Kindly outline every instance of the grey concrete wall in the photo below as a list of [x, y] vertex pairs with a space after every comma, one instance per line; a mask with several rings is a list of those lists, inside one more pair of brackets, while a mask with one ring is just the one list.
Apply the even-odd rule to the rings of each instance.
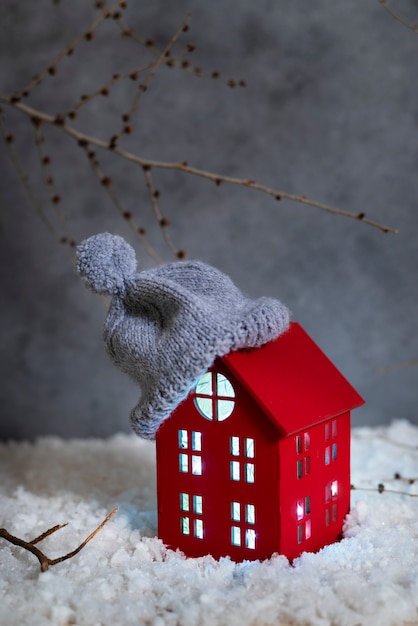
[[[130, 0], [125, 19], [145, 37], [154, 37], [161, 46], [173, 35], [188, 9], [192, 12], [191, 30], [181, 40], [197, 42], [197, 49], [190, 57], [194, 65], [248, 81], [247, 89], [230, 89], [221, 82], [162, 67], [141, 101], [132, 136], [124, 138], [126, 148], [149, 158], [182, 161], [228, 175], [249, 177], [267, 185], [313, 198], [399, 228], [399, 235], [384, 234], [365, 225], [285, 201], [279, 202], [255, 192], [169, 172], [155, 172], [155, 183], [161, 191], [161, 210], [172, 222], [170, 233], [177, 246], [227, 272], [249, 296], [272, 295], [286, 302], [300, 322], [366, 399], [367, 405], [354, 414], [354, 424], [386, 423], [395, 417], [405, 417], [418, 424], [418, 331], [417, 244], [418, 88], [416, 74], [418, 35], [394, 20], [376, 1], [305, 1], [189, 0], [141, 2]], [[0, 231], [1, 331], [0, 438], [30, 438], [48, 433], [63, 436], [102, 436], [129, 429], [128, 415], [140, 392], [133, 383], [115, 369], [106, 356], [100, 334], [106, 310], [104, 301], [87, 292], [73, 272], [72, 251], [56, 242], [33, 211], [2, 143], [1, 148]], [[94, 14], [91, 1], [32, 1], [0, 3], [1, 92], [10, 93], [22, 86], [89, 23]], [[77, 240], [104, 230], [124, 235], [137, 248], [140, 269], [153, 264], [96, 180], [76, 143], [55, 128], [45, 128], [45, 150], [54, 157], [49, 168], [60, 194], [69, 234]], [[26, 102], [54, 114], [68, 108], [82, 93], [101, 86], [112, 73], [137, 66], [145, 56], [141, 48], [121, 38], [110, 19], [98, 29], [95, 42], [80, 44], [74, 56], [63, 61], [56, 76], [46, 78]], [[153, 217], [141, 170], [100, 150], [99, 159], [129, 211], [148, 229], [152, 243], [166, 260], [172, 260]], [[111, 97], [93, 100], [73, 125], [108, 140], [137, 87], [129, 80], [113, 90]], [[48, 199], [39, 182], [40, 170], [31, 125], [24, 116], [4, 106], [7, 128], [15, 134], [15, 146], [47, 213], [54, 219]], [[418, 22], [418, 11], [413, 2], [393, 3], [396, 8], [410, 11], [409, 17]]]

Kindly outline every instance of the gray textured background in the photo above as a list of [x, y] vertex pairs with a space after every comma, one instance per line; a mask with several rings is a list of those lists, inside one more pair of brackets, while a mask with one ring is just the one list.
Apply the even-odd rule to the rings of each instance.
[[[315, 1], [184, 0], [143, 2], [130, 0], [125, 20], [145, 37], [153, 37], [163, 47], [190, 8], [192, 29], [181, 40], [198, 44], [190, 58], [196, 66], [248, 81], [247, 89], [231, 89], [217, 81], [162, 67], [143, 98], [134, 124], [136, 132], [122, 144], [140, 155], [163, 160], [179, 160], [224, 174], [245, 177], [368, 216], [400, 230], [399, 235], [385, 235], [361, 223], [329, 215], [312, 208], [269, 198], [253, 191], [168, 172], [155, 172], [155, 181], [161, 192], [161, 210], [172, 222], [170, 232], [177, 246], [229, 273], [247, 295], [272, 295], [287, 303], [299, 321], [366, 399], [367, 405], [354, 413], [354, 424], [386, 423], [395, 417], [405, 417], [418, 424], [418, 366], [407, 362], [418, 359], [417, 211], [418, 121], [418, 84], [416, 80], [418, 36], [393, 19], [375, 0]], [[2, 287], [0, 437], [27, 438], [45, 434], [65, 436], [104, 436], [129, 428], [128, 415], [140, 392], [133, 383], [115, 369], [106, 356], [100, 335], [105, 313], [104, 301], [88, 292], [73, 273], [71, 251], [57, 243], [32, 210], [2, 142], [0, 269]], [[3, 1], [0, 7], [1, 91], [8, 94], [21, 87], [98, 14], [86, 0]], [[140, 269], [153, 264], [109, 200], [74, 141], [54, 128], [45, 128], [45, 151], [53, 156], [50, 169], [61, 197], [69, 233], [77, 240], [105, 230], [126, 236], [137, 249]], [[63, 61], [55, 78], [48, 77], [33, 93], [27, 103], [54, 114], [70, 107], [82, 93], [100, 87], [112, 73], [138, 66], [146, 56], [142, 48], [120, 38], [115, 24], [108, 20], [98, 30], [95, 42], [81, 43], [73, 57]], [[172, 259], [155, 224], [141, 170], [116, 157], [98, 152], [99, 159], [129, 211], [148, 229], [152, 242], [167, 261]], [[106, 140], [113, 134], [137, 87], [129, 80], [87, 106], [74, 125]], [[42, 187], [32, 128], [25, 116], [4, 106], [7, 128], [16, 135], [15, 145], [47, 212], [53, 215]], [[393, 6], [418, 22], [418, 2], [394, 1]]]

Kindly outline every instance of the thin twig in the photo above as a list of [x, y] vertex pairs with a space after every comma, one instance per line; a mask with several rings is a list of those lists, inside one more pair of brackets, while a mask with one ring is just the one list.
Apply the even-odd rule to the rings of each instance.
[[[216, 79], [230, 87], [247, 87], [246, 81], [242, 79], [224, 78], [218, 70], [209, 71], [205, 71], [201, 68], [192, 65], [189, 60], [185, 59], [181, 60], [185, 53], [192, 53], [195, 49], [195, 44], [189, 43], [186, 48], [174, 57], [172, 56], [165, 62], [168, 66], [186, 71], [197, 77], [202, 78]], [[121, 29], [123, 36], [132, 39], [149, 50], [154, 55], [158, 57], [161, 55], [161, 50], [155, 44], [153, 39], [141, 37], [133, 28], [129, 26], [120, 18], [116, 23]]]
[[409, 29], [418, 34], [418, 24], [411, 22], [400, 13], [394, 9], [392, 7], [387, 0], [377, 0], [387, 12], [396, 20]]
[[149, 242], [146, 236], [146, 232], [145, 228], [136, 225], [131, 213], [125, 210], [118, 196], [114, 190], [111, 179], [105, 175], [94, 153], [89, 150], [89, 146], [83, 144], [82, 147], [89, 161], [93, 171], [101, 182], [102, 185], [123, 218], [127, 221], [134, 232], [139, 239], [147, 254], [159, 264], [163, 262], [161, 258]]
[[115, 74], [104, 84], [99, 88], [93, 92], [82, 95], [80, 98], [72, 107], [62, 114], [63, 117], [69, 117], [74, 119], [75, 114], [80, 108], [84, 106], [94, 98], [99, 95], [108, 96], [110, 88], [120, 81], [130, 78], [131, 79], [137, 79], [141, 73], [152, 67], [153, 62], [149, 62], [149, 63], [142, 65], [122, 74]]
[[351, 485], [351, 491], [361, 491], [377, 493], [381, 494], [384, 493], [389, 493], [399, 495], [407, 496], [417, 498], [418, 494], [413, 494], [408, 492], [395, 490], [391, 489], [387, 489], [384, 485], [380, 484], [375, 488], [359, 487]]
[[116, 507], [116, 508], [112, 510], [96, 529], [74, 550], [64, 556], [49, 560], [49, 564], [51, 566], [69, 559], [77, 555], [100, 531], [111, 518], [116, 514], [120, 507]]
[[63, 556], [52, 559], [46, 556], [42, 551], [35, 547], [35, 544], [38, 543], [58, 530], [67, 525], [68, 524], [57, 525], [46, 531], [36, 538], [31, 541], [26, 541], [11, 534], [5, 528], [0, 528], [0, 536], [14, 545], [24, 548], [35, 556], [36, 556], [40, 564], [42, 573], [55, 564], [60, 563], [77, 555], [94, 537], [104, 526], [119, 509], [117, 506], [113, 511], [111, 511], [102, 523], [73, 551]]
[[[138, 109], [141, 98], [143, 94], [148, 88], [151, 81], [156, 74], [160, 66], [166, 61], [171, 49], [175, 44], [180, 35], [186, 29], [189, 16], [188, 14], [180, 27], [167, 44], [162, 51], [160, 55], [152, 65], [151, 69], [145, 78], [145, 80], [140, 84], [130, 109], [124, 116], [126, 119], [130, 120], [134, 114]], [[125, 133], [123, 128], [118, 134], [113, 136], [110, 141], [112, 148], [114, 148], [122, 135]]]
[[28, 542], [12, 535], [4, 528], [0, 528], [0, 536], [14, 545], [25, 549], [32, 553], [35, 557], [36, 556], [40, 564], [41, 570], [43, 572], [47, 570], [49, 566], [49, 559], [37, 548], [30, 542]]
[[62, 49], [53, 59], [44, 70], [34, 76], [30, 82], [18, 92], [14, 96], [15, 99], [19, 99], [23, 97], [27, 97], [32, 89], [41, 82], [44, 77], [48, 74], [53, 76], [56, 72], [56, 67], [63, 58], [72, 54], [76, 46], [84, 39], [95, 30], [102, 21], [109, 16], [109, 13], [120, 6], [120, 0], [118, 0], [109, 8], [104, 9], [100, 15], [91, 23], [89, 27], [85, 30], [69, 44]]
[[187, 27], [187, 23], [190, 17], [188, 14], [177, 31], [170, 40], [154, 63], [152, 68], [148, 74], [145, 80], [140, 87], [131, 108], [130, 114], [135, 113], [138, 108], [141, 96], [148, 87], [150, 82], [156, 74], [160, 66], [166, 61], [172, 47], [174, 46], [182, 32], [184, 32]]
[[14, 148], [14, 136], [7, 133], [4, 124], [4, 119], [2, 111], [0, 111], [0, 129], [7, 146], [13, 164], [21, 181], [31, 203], [34, 207], [38, 215], [49, 231], [59, 240], [59, 235], [45, 213], [40, 202], [38, 200], [34, 193], [28, 176], [22, 166]]
[[35, 125], [35, 141], [38, 151], [42, 177], [44, 184], [49, 196], [57, 218], [66, 234], [67, 227], [66, 226], [66, 221], [60, 207], [61, 201], [61, 197], [56, 192], [54, 188], [54, 183], [53, 179], [49, 174], [47, 170], [47, 166], [50, 162], [50, 157], [46, 155], [43, 149], [44, 138], [41, 132], [40, 125]]
[[159, 194], [154, 185], [150, 168], [146, 167], [142, 167], [143, 170], [148, 190], [149, 191], [152, 208], [161, 230], [164, 238], [168, 246], [174, 255], [183, 259], [184, 254], [183, 251], [179, 251], [175, 246], [168, 232], [167, 228], [170, 224], [169, 220], [163, 217], [160, 210], [158, 200]]
[[65, 123], [58, 125], [55, 117], [20, 102], [13, 102], [11, 98], [0, 93], [0, 101], [22, 112], [31, 117], [56, 126], [74, 138], [78, 141], [86, 142], [104, 149], [110, 150], [115, 154], [125, 159], [136, 163], [142, 167], [146, 166], [161, 169], [174, 170], [208, 179], [218, 185], [222, 183], [245, 186], [269, 195], [278, 200], [285, 199], [313, 207], [332, 214], [360, 221], [385, 233], [397, 233], [398, 230], [367, 218], [364, 213], [357, 214], [312, 200], [303, 195], [292, 194], [266, 186], [249, 179], [227, 176], [207, 171], [193, 167], [184, 162], [166, 162], [146, 159], [122, 149], [117, 146], [110, 147], [108, 142], [86, 134]]
[[63, 524], [57, 525], [49, 529], [34, 539], [29, 542], [32, 545], [39, 543], [49, 536], [53, 534], [55, 532], [67, 526], [68, 522]]
[[388, 478], [384, 478], [383, 481], [385, 483], [392, 482], [390, 481], [397, 483], [403, 483], [411, 485], [415, 484], [418, 480], [417, 476], [413, 478], [411, 477], [403, 477], [398, 473], [396, 473], [394, 477]]
[[397, 472], [392, 479], [393, 480], [398, 481], [405, 482], [409, 484], [413, 484], [418, 481], [418, 477], [405, 477], [401, 475], [401, 474]]

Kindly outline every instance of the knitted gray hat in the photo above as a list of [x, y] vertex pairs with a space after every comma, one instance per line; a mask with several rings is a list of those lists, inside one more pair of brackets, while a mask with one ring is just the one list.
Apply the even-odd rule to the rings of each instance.
[[121, 237], [105, 233], [86, 238], [77, 248], [77, 270], [88, 287], [97, 293], [111, 295], [112, 299], [104, 328], [104, 339], [109, 356], [118, 367], [128, 374], [140, 385], [141, 395], [138, 405], [131, 411], [131, 423], [137, 434], [148, 439], [154, 439], [159, 425], [187, 395], [200, 376], [204, 374], [217, 357], [239, 349], [257, 347], [277, 337], [289, 327], [289, 310], [277, 300], [263, 297], [256, 300], [247, 299], [225, 274], [202, 262], [190, 261], [175, 262], [135, 274], [136, 262], [134, 249]]

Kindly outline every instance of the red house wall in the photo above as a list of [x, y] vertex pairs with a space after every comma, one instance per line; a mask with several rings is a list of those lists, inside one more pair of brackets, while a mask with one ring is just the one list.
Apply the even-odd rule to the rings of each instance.
[[[211, 421], [201, 415], [191, 394], [162, 425], [157, 434], [158, 535], [172, 549], [180, 548], [187, 556], [195, 557], [211, 554], [216, 558], [229, 555], [234, 561], [269, 558], [276, 551], [292, 560], [305, 551], [316, 551], [340, 538], [343, 521], [350, 508], [350, 416], [348, 412], [281, 439], [277, 429], [222, 362], [217, 360], [215, 369], [230, 379], [235, 391], [235, 403], [233, 413], [224, 421]], [[243, 476], [246, 463], [254, 464], [254, 483], [247, 482]], [[254, 439], [254, 458], [245, 457], [244, 444], [245, 439]], [[192, 433], [201, 433], [201, 450], [192, 450]], [[198, 458], [202, 468], [201, 475], [192, 474], [192, 456]], [[241, 471], [240, 480], [231, 479], [231, 462], [237, 463]], [[231, 452], [231, 437], [239, 438], [240, 454], [235, 456]], [[189, 464], [187, 473], [179, 469], [179, 454], [186, 456]], [[240, 545], [233, 545], [231, 533], [233, 526], [241, 536]], [[186, 431], [188, 440], [186, 448], [179, 445], [179, 431]], [[188, 511], [182, 511], [180, 494], [185, 494], [189, 501]], [[245, 519], [247, 507], [254, 507], [255, 519], [250, 522]], [[255, 535], [255, 544], [249, 547], [245, 540], [247, 530]], [[231, 505], [235, 502], [240, 514], [240, 520], [233, 520]], [[194, 496], [201, 500], [202, 510], [194, 510]], [[190, 533], [184, 534], [183, 519], [188, 519]], [[195, 524], [200, 524], [200, 534], [195, 532]]]
[[[173, 549], [179, 548], [188, 556], [195, 557], [210, 554], [216, 558], [228, 555], [235, 561], [270, 558], [271, 554], [279, 549], [279, 472], [277, 452], [279, 443], [277, 431], [242, 387], [218, 361], [216, 370], [225, 373], [235, 389], [235, 407], [230, 417], [223, 421], [211, 421], [203, 417], [195, 406], [193, 397], [189, 396], [160, 427], [157, 436], [158, 536]], [[192, 455], [201, 456], [202, 475], [193, 475], [190, 470]], [[245, 458], [244, 449], [244, 438], [254, 439], [254, 458]], [[193, 432], [201, 432], [201, 452], [191, 450], [190, 442]], [[247, 483], [244, 478], [245, 463], [254, 463], [254, 483]], [[230, 437], [240, 437], [240, 456], [231, 456]], [[178, 430], [188, 431], [188, 449], [179, 449]], [[189, 472], [179, 472], [179, 454], [186, 454], [189, 458]], [[239, 463], [242, 480], [231, 480], [231, 461]], [[232, 526], [239, 528], [241, 533], [241, 546], [231, 545]], [[256, 531], [255, 547], [245, 547], [246, 530]], [[231, 520], [231, 506], [233, 502], [240, 503], [240, 522]], [[193, 496], [202, 496], [202, 514], [194, 514], [193, 509]], [[255, 511], [254, 524], [245, 521], [246, 505], [253, 506]], [[194, 537], [194, 520], [200, 520], [203, 524], [203, 538]], [[180, 493], [189, 495], [189, 512], [181, 511]], [[189, 517], [190, 534], [186, 535], [182, 532], [181, 517]]]
[[280, 553], [284, 554], [290, 559], [294, 559], [304, 551], [316, 551], [329, 544], [339, 540], [344, 519], [350, 508], [350, 414], [346, 413], [283, 439], [280, 443]]

